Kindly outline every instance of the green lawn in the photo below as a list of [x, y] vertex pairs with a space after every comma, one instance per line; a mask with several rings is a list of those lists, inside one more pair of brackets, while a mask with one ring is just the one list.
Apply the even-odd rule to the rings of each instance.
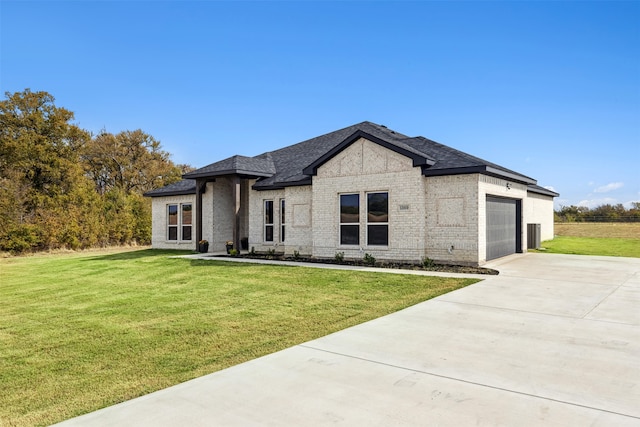
[[254, 265], [168, 258], [168, 251], [142, 250], [107, 254], [95, 253], [38, 256], [0, 259], [0, 425], [45, 425], [129, 399], [307, 341], [392, 312], [475, 282], [470, 279], [448, 279], [409, 275], [381, 274], [296, 267]]
[[640, 257], [640, 238], [617, 238], [593, 237], [556, 236], [553, 240], [545, 241], [540, 245], [545, 249], [538, 252], [590, 255], [633, 257]]

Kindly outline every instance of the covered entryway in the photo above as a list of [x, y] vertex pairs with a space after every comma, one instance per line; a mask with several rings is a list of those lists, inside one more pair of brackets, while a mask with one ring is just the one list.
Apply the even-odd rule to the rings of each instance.
[[517, 252], [521, 252], [521, 200], [487, 196], [486, 203], [486, 260], [490, 260], [513, 254]]

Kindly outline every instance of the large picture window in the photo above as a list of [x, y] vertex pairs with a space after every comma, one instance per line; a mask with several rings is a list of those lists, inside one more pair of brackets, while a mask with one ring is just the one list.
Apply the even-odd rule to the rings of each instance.
[[359, 194], [342, 194], [340, 197], [340, 245], [359, 245], [359, 221], [360, 205]]
[[388, 193], [386, 192], [367, 193], [367, 245], [374, 246], [388, 246], [388, 224], [389, 220], [388, 199]]
[[173, 204], [167, 205], [167, 240], [172, 241], [192, 241], [192, 223], [193, 219], [192, 210], [192, 204], [188, 203], [189, 204]]
[[264, 238], [265, 242], [273, 242], [274, 238], [274, 204], [273, 200], [264, 200]]

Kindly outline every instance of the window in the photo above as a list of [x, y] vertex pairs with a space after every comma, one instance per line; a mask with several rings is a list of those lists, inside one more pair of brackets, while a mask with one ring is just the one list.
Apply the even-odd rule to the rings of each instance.
[[182, 210], [181, 214], [182, 232], [182, 240], [188, 241], [192, 240], [192, 204], [181, 204]]
[[183, 204], [179, 205], [175, 204], [171, 204], [167, 206], [167, 221], [168, 227], [167, 240], [172, 241], [176, 241], [180, 240], [184, 241], [188, 241], [192, 240], [192, 222], [193, 218], [192, 211], [192, 204]]
[[280, 199], [280, 240], [281, 242], [285, 242], [285, 227], [286, 223], [285, 216], [285, 199]]
[[267, 242], [273, 242], [274, 238], [274, 206], [272, 200], [264, 200], [264, 240]]
[[178, 241], [178, 205], [168, 205], [168, 240], [173, 241]]
[[388, 192], [378, 192], [376, 193], [367, 193], [367, 245], [374, 246], [388, 246]]
[[340, 245], [359, 245], [359, 194], [342, 194], [340, 197]]

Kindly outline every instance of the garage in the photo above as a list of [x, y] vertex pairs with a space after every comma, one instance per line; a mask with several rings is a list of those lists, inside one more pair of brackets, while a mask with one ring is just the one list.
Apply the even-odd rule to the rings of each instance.
[[487, 196], [486, 205], [486, 260], [490, 260], [513, 254], [521, 251], [521, 200]]

